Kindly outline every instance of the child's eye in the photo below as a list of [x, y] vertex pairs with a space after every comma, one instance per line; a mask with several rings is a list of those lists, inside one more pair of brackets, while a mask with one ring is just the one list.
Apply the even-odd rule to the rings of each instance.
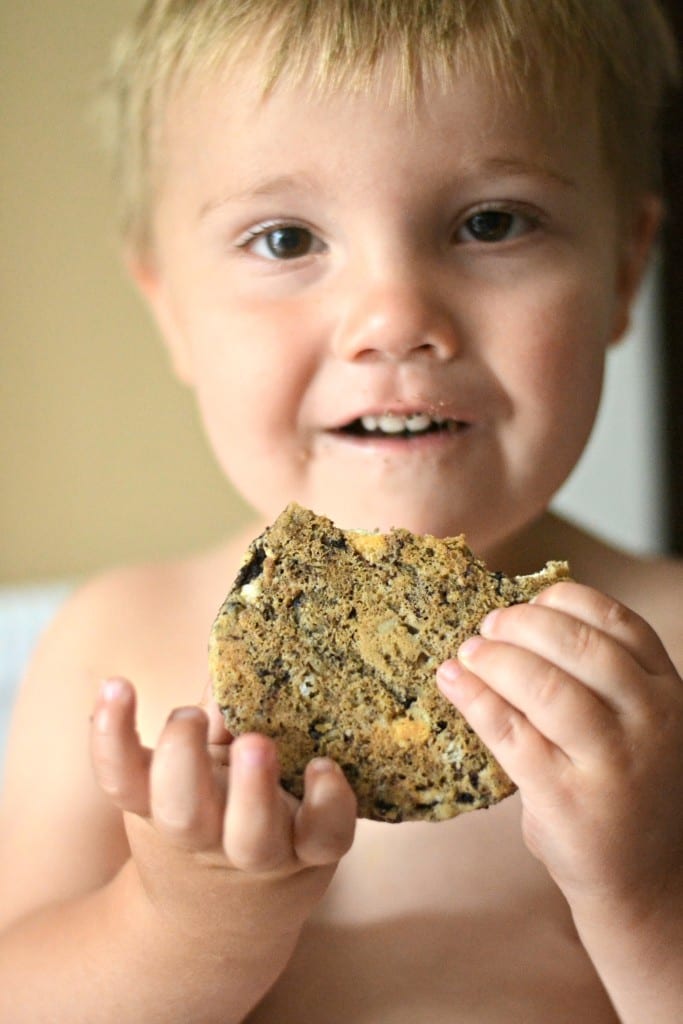
[[264, 225], [249, 232], [246, 238], [237, 243], [240, 248], [248, 248], [250, 252], [262, 258], [273, 260], [293, 260], [322, 251], [323, 245], [313, 234], [309, 229], [296, 225], [285, 224], [272, 226]]
[[456, 241], [465, 242], [496, 243], [513, 240], [533, 229], [533, 221], [530, 216], [499, 209], [483, 209], [470, 216], [458, 230], [455, 236]]

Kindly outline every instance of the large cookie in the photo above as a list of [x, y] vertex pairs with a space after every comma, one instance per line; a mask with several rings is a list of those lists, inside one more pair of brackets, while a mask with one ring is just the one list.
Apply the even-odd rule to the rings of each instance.
[[255, 730], [277, 739], [284, 788], [301, 797], [303, 769], [312, 756], [327, 755], [339, 763], [356, 794], [360, 816], [384, 821], [439, 820], [493, 804], [515, 791], [514, 785], [483, 743], [435, 686], [435, 671], [477, 628], [485, 614], [493, 608], [527, 601], [546, 586], [569, 575], [566, 563], [552, 562], [534, 575], [510, 578], [490, 571], [471, 553], [462, 537], [440, 539], [396, 529], [386, 534], [341, 531], [328, 519], [291, 504], [250, 547], [236, 580], [216, 618], [210, 638], [210, 665], [216, 698], [232, 734]]

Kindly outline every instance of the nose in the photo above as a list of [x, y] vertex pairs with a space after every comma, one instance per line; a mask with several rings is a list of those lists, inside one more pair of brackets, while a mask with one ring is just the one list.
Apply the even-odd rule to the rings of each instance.
[[459, 334], [452, 312], [434, 291], [416, 282], [366, 283], [353, 291], [353, 298], [339, 320], [334, 339], [335, 355], [346, 360], [381, 359], [400, 361], [416, 357], [427, 357], [446, 362], [455, 357], [459, 349]]

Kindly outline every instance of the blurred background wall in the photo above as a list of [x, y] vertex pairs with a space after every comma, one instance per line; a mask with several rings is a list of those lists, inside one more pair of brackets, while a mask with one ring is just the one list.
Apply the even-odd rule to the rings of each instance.
[[[139, 8], [138, 0], [70, 1], [33, 0], [0, 5], [0, 72], [2, 79], [0, 134], [0, 330], [0, 584], [80, 577], [109, 564], [184, 551], [217, 539], [244, 518], [245, 508], [222, 480], [203, 442], [189, 396], [173, 381], [153, 328], [120, 267], [107, 168], [88, 117], [89, 104], [113, 34]], [[604, 535], [639, 550], [656, 550], [662, 543], [657, 337], [656, 280], [654, 276], [639, 308], [633, 338], [612, 354], [605, 407], [586, 459], [558, 499], [563, 510]]]
[[84, 574], [117, 561], [165, 555], [216, 540], [243, 515], [243, 508], [220, 477], [203, 443], [188, 394], [174, 383], [146, 312], [124, 276], [119, 259], [108, 172], [91, 120], [91, 100], [113, 35], [139, 7], [138, 0], [70, 1], [30, 0], [26, 3], [0, 3], [0, 238], [0, 582], [35, 581]]

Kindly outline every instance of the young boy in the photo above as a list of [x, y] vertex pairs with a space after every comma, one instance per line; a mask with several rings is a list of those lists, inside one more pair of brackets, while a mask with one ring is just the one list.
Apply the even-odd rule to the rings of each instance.
[[[113, 571], [82, 589], [60, 614], [34, 658], [18, 703], [10, 744], [2, 822], [1, 1022], [298, 1022], [525, 1024], [675, 1024], [683, 1012], [683, 710], [680, 563], [635, 559], [548, 513], [551, 497], [576, 463], [594, 422], [606, 351], [623, 333], [660, 219], [655, 123], [674, 58], [662, 17], [651, 0], [505, 0], [361, 3], [350, 0], [150, 0], [120, 54], [115, 77], [128, 264], [158, 322], [177, 374], [194, 390], [215, 457], [256, 511], [249, 529], [220, 548], [182, 562]], [[435, 683], [459, 707], [518, 784], [520, 792], [495, 808], [435, 825], [355, 822], [355, 801], [339, 768], [322, 758], [309, 764], [301, 805], [279, 788], [276, 749], [261, 735], [228, 737], [205, 688], [207, 632], [249, 540], [292, 499], [345, 526], [465, 535], [493, 569], [534, 572], [548, 558], [568, 558], [576, 581], [549, 588], [532, 604], [499, 611], [439, 672]]]

